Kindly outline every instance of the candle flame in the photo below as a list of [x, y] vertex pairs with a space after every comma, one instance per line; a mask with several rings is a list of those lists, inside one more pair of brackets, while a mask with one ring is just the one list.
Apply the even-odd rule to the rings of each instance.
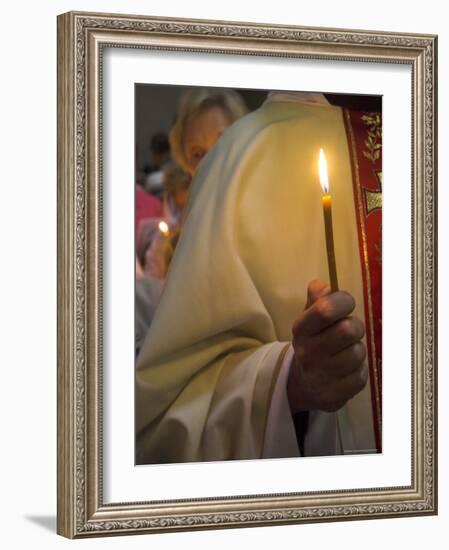
[[323, 193], [328, 194], [329, 192], [329, 183], [328, 176], [327, 163], [325, 155], [323, 149], [320, 149], [319, 158], [319, 169], [320, 183], [323, 190]]
[[162, 221], [158, 224], [158, 226], [160, 231], [167, 237], [169, 236], [169, 228], [166, 222]]

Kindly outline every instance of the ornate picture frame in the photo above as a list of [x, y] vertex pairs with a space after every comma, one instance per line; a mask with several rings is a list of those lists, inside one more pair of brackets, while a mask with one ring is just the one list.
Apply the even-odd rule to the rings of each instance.
[[[437, 236], [436, 232], [437, 198], [437, 36], [427, 35], [311, 28], [214, 21], [203, 21], [123, 15], [69, 12], [58, 17], [58, 512], [57, 529], [59, 534], [71, 538], [111, 535], [286, 524], [293, 523], [426, 515], [437, 513], [437, 404], [436, 400], [437, 304]], [[103, 191], [102, 122], [103, 54], [106, 48], [191, 52], [222, 55], [233, 54], [254, 58], [261, 56], [361, 63], [399, 64], [411, 68], [411, 229], [411, 311], [403, 313], [411, 319], [411, 451], [410, 456], [411, 484], [403, 486], [297, 492], [277, 494], [263, 492], [259, 494], [155, 500], [149, 490], [146, 501], [106, 502], [104, 498], [103, 395]]]

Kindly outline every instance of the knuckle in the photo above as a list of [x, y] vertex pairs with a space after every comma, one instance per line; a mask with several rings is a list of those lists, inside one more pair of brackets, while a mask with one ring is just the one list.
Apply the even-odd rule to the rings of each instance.
[[327, 390], [321, 392], [320, 397], [320, 409], [325, 412], [330, 413], [336, 412], [338, 410], [347, 402], [348, 396], [340, 391], [332, 390], [328, 388]]
[[316, 302], [315, 306], [316, 312], [319, 318], [324, 322], [328, 322], [333, 320], [333, 309], [331, 304], [328, 299], [321, 299]]
[[369, 377], [369, 372], [367, 364], [366, 363], [363, 365], [362, 372], [362, 379], [363, 387], [365, 387], [368, 381]]
[[361, 368], [358, 370], [356, 382], [357, 393], [363, 389], [366, 385], [368, 381], [369, 376], [368, 373], [368, 369], [366, 364], [363, 364]]
[[325, 284], [321, 281], [317, 279], [313, 279], [309, 284], [307, 288], [307, 290], [308, 294], [312, 296], [312, 297], [317, 295], [318, 294], [325, 288]]
[[297, 319], [293, 322], [291, 331], [292, 335], [292, 339], [294, 343], [299, 342], [301, 338], [303, 325], [303, 321], [302, 318], [298, 318], [300, 319]]
[[299, 364], [303, 367], [307, 361], [307, 355], [305, 350], [303, 346], [297, 346], [299, 347], [295, 350], [296, 352], [296, 357]]
[[352, 340], [356, 338], [357, 333], [357, 329], [354, 323], [352, 318], [348, 318], [343, 320], [340, 322], [340, 329], [341, 337], [345, 340]]
[[320, 379], [320, 371], [316, 367], [316, 362], [314, 356], [305, 350], [303, 355], [301, 364], [305, 373], [307, 374], [309, 380], [318, 383]]
[[348, 311], [349, 312], [353, 311], [355, 307], [355, 300], [354, 298], [349, 292], [345, 291], [340, 291], [344, 298], [344, 304]]
[[368, 352], [367, 354], [367, 349], [364, 343], [359, 341], [358, 346], [360, 350], [360, 358], [361, 362], [365, 361], [366, 357], [367, 359]]
[[292, 334], [294, 335], [298, 334], [301, 330], [302, 326], [302, 318], [300, 317], [296, 319], [295, 319], [292, 325]]
[[362, 363], [365, 359], [367, 355], [366, 347], [363, 343], [359, 341], [359, 342], [355, 343], [352, 348], [353, 355], [355, 359], [358, 363]]
[[358, 338], [360, 339], [364, 337], [365, 333], [365, 328], [364, 323], [357, 317], [355, 317], [353, 318], [357, 328], [358, 334]]
[[344, 319], [340, 323], [340, 329], [341, 337], [346, 341], [356, 342], [362, 339], [364, 335], [364, 328], [363, 324], [359, 319], [352, 317]]
[[325, 412], [332, 413], [336, 412], [345, 404], [346, 400], [339, 399], [335, 398], [330, 398], [326, 400], [325, 400], [323, 404], [322, 410]]
[[295, 356], [296, 362], [304, 374], [310, 379], [316, 379], [319, 372], [316, 368], [315, 354], [310, 350], [310, 346], [304, 345], [299, 345], [295, 350]]

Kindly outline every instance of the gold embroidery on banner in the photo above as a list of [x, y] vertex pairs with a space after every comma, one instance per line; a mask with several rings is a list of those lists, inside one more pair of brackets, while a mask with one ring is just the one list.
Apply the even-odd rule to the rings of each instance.
[[382, 205], [382, 192], [378, 191], [371, 191], [365, 188], [364, 187], [365, 195], [367, 215], [368, 214], [377, 209], [381, 209]]
[[381, 150], [382, 138], [381, 120], [379, 113], [368, 113], [360, 118], [368, 127], [368, 136], [365, 142], [366, 149], [363, 151], [363, 155], [373, 163], [379, 159]]
[[372, 344], [372, 362], [374, 378], [374, 394], [377, 414], [379, 435], [382, 433], [381, 427], [380, 403], [378, 374], [377, 370], [378, 364], [375, 346], [371, 288], [369, 267], [368, 264], [368, 256], [366, 238], [366, 233], [364, 220], [359, 171], [359, 165], [358, 161], [354, 135], [349, 114], [345, 109], [344, 114], [346, 118], [350, 139], [350, 143], [355, 169], [357, 203], [359, 210], [361, 228], [362, 240], [363, 258], [366, 275], [366, 284], [368, 296], [368, 309], [369, 331]]
[[[372, 211], [382, 208], [382, 171], [377, 170], [374, 172], [379, 184], [379, 185], [377, 190], [370, 190], [364, 187], [366, 210], [368, 216]], [[382, 138], [380, 121], [380, 117], [376, 113], [376, 117], [364, 116], [362, 118], [366, 125], [369, 121], [376, 126], [372, 126], [368, 131], [369, 136], [376, 135], [375, 140]], [[379, 155], [375, 156], [367, 153], [364, 150], [363, 154], [373, 162], [379, 158]], [[377, 147], [382, 144], [380, 143], [375, 142], [375, 151], [380, 153], [381, 149]], [[366, 142], [365, 140], [365, 145], [369, 144], [370, 136]], [[374, 143], [374, 137], [372, 141]]]

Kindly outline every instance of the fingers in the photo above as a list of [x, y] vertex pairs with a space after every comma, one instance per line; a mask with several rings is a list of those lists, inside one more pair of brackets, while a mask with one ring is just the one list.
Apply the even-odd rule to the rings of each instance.
[[357, 317], [352, 316], [343, 319], [310, 338], [309, 345], [313, 346], [322, 351], [322, 355], [333, 356], [340, 353], [348, 347], [361, 341], [365, 333], [364, 323]]
[[328, 294], [330, 294], [331, 290], [329, 286], [323, 281], [319, 280], [314, 280], [309, 283], [307, 291], [307, 298], [306, 309], [310, 307], [319, 298]]
[[290, 371], [287, 387], [287, 393], [290, 405], [294, 412], [305, 410], [321, 410], [327, 412], [334, 412], [341, 408], [346, 402], [362, 391], [368, 382], [369, 374], [368, 366], [366, 361], [358, 362], [357, 354], [364, 354], [360, 351], [355, 351], [355, 356], [350, 354], [350, 349], [344, 351], [345, 357], [339, 358], [344, 360], [346, 373], [340, 368], [336, 369], [329, 368], [329, 364], [325, 368], [303, 369], [300, 364], [296, 364]]
[[345, 348], [335, 355], [329, 355], [326, 349], [316, 345], [316, 341], [313, 345], [298, 348], [296, 355], [299, 363], [309, 378], [313, 379], [314, 383], [323, 385], [324, 386], [328, 384], [332, 385], [335, 381], [348, 376], [361, 367], [367, 356], [366, 347], [362, 341], [358, 341], [353, 344]]
[[344, 291], [338, 291], [333, 293], [322, 295], [308, 308], [303, 313], [293, 325], [293, 334], [295, 338], [299, 334], [303, 337], [312, 336], [318, 334], [334, 324], [338, 321], [348, 317], [354, 309], [355, 305], [355, 301], [351, 295]]
[[326, 412], [335, 412], [345, 405], [345, 403], [359, 393], [367, 385], [369, 374], [367, 363], [363, 363], [360, 367], [347, 376], [336, 381], [325, 390], [322, 393], [320, 400], [321, 402], [320, 409]]
[[293, 411], [312, 410], [336, 411], [365, 387], [368, 379], [368, 369], [366, 361], [367, 351], [362, 341], [365, 331], [362, 321], [351, 315], [355, 307], [355, 302], [352, 296], [346, 292], [340, 291], [331, 293], [329, 287], [321, 281], [312, 281], [308, 288], [307, 307], [293, 325], [292, 330], [293, 334], [294, 362], [289, 374], [287, 389], [288, 399]]
[[366, 346], [360, 341], [348, 347], [339, 353], [333, 356], [327, 363], [328, 370], [331, 371], [335, 378], [343, 378], [351, 374], [361, 366], [367, 357], [367, 353]]

